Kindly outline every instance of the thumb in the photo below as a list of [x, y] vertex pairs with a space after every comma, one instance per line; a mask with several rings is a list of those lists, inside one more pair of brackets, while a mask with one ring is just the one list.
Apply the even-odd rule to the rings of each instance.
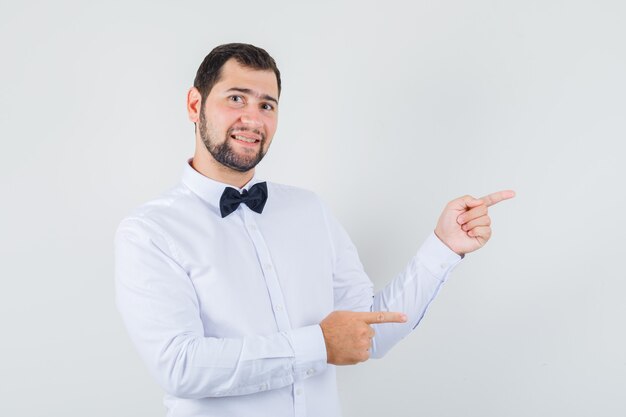
[[476, 199], [472, 197], [469, 198], [469, 199], [465, 201], [466, 207], [468, 208], [472, 208], [482, 205], [480, 204], [484, 204], [484, 201], [480, 199]]
[[485, 203], [482, 199], [477, 199], [469, 195], [467, 195], [457, 199], [453, 201], [455, 203], [454, 208], [458, 210], [465, 210], [469, 208], [473, 208]]

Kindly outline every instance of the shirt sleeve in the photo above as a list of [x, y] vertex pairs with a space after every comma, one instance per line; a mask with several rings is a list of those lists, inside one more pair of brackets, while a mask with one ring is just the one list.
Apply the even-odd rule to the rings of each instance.
[[251, 335], [240, 338], [223, 338], [205, 337], [197, 297], [188, 275], [177, 260], [176, 248], [157, 225], [143, 219], [130, 218], [123, 221], [117, 231], [115, 241], [116, 304], [132, 340], [148, 369], [167, 393], [182, 398], [195, 398], [243, 395], [283, 387], [323, 371], [326, 366], [327, 354], [319, 324], [267, 335]]
[[376, 334], [372, 341], [371, 358], [381, 358], [398, 342], [408, 335], [420, 322], [429, 306], [440, 290], [441, 286], [445, 283], [450, 273], [462, 258], [450, 249], [432, 232], [403, 270], [380, 291], [374, 294], [372, 283], [364, 271], [356, 249], [346, 232], [336, 219], [326, 210], [327, 221], [334, 254], [334, 278], [335, 310], [368, 311], [392, 311], [405, 313], [408, 318], [407, 323], [390, 323], [373, 325]]

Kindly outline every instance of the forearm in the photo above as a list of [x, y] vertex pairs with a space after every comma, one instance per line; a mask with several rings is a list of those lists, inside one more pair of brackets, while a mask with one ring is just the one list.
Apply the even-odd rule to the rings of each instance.
[[319, 326], [315, 325], [297, 329], [289, 333], [278, 333], [262, 336], [258, 335], [239, 338], [215, 338], [181, 334], [168, 341], [151, 341], [147, 338], [133, 338], [138, 350], [153, 375], [167, 393], [182, 398], [197, 398], [242, 395], [283, 387], [322, 371], [326, 368], [326, 354]]
[[406, 323], [394, 324], [373, 325], [376, 334], [372, 341], [371, 357], [379, 358], [383, 356], [399, 341], [405, 337], [419, 324], [431, 303], [438, 293], [441, 287], [454, 267], [459, 263], [461, 258], [444, 245], [435, 235], [431, 234], [408, 264], [406, 268], [373, 297], [371, 311], [395, 311], [405, 313], [408, 319]]

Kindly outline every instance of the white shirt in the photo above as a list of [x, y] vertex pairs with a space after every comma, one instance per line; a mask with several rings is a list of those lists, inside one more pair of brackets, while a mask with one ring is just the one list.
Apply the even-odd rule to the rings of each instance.
[[[314, 193], [293, 187], [268, 182], [268, 199], [262, 214], [251, 211], [244, 203], [224, 219], [220, 216], [219, 199], [226, 185], [205, 177], [186, 164], [181, 183], [158, 198], [142, 206], [121, 222], [116, 235], [116, 302], [131, 338], [151, 373], [166, 392], [165, 402], [169, 417], [213, 416], [338, 417], [340, 413], [334, 365], [328, 365], [324, 340], [319, 323], [333, 310], [372, 311], [396, 311], [408, 314], [408, 323], [376, 325], [370, 357], [381, 357], [417, 325], [452, 269], [461, 259], [433, 234], [429, 236], [405, 269], [380, 292], [374, 295], [372, 283], [364, 272], [355, 248], [346, 233]], [[248, 189], [259, 180], [254, 178], [244, 188]]]

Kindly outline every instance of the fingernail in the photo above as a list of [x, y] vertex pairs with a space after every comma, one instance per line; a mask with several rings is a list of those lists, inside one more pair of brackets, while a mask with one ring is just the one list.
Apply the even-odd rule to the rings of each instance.
[[463, 224], [464, 222], [464, 218], [463, 216], [459, 216], [457, 219], [457, 221], [459, 224]]
[[401, 314], [401, 316], [400, 317], [403, 322], [406, 322], [407, 321], [407, 317], [406, 314]]

